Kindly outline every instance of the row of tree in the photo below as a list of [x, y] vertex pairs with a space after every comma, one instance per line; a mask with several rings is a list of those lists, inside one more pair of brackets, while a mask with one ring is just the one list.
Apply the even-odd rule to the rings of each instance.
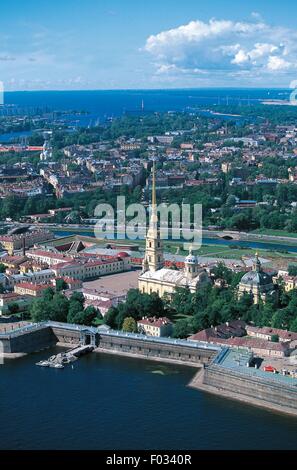
[[92, 306], [84, 307], [85, 300], [83, 294], [79, 292], [74, 292], [69, 299], [61, 292], [48, 287], [44, 292], [41, 298], [38, 298], [33, 301], [30, 306], [29, 311], [31, 318], [34, 322], [39, 322], [48, 320], [85, 325], [89, 326], [98, 324], [99, 321], [102, 320], [102, 316], [99, 310]]
[[126, 302], [110, 309], [104, 318], [105, 323], [115, 329], [122, 329], [126, 331], [137, 331], [137, 321], [146, 316], [166, 316], [174, 320], [174, 330], [173, 337], [184, 338], [203, 329], [236, 319], [241, 319], [261, 327], [266, 326], [297, 331], [297, 290], [286, 292], [282, 284], [278, 285], [279, 295], [270, 299], [264, 304], [255, 305], [251, 296], [247, 294], [238, 297], [237, 287], [243, 273], [234, 273], [222, 264], [212, 270], [214, 278], [223, 278], [226, 283], [225, 287], [216, 287], [210, 284], [192, 293], [186, 288], [178, 288], [171, 298], [159, 298], [157, 294], [144, 294], [135, 289], [129, 291]]
[[[150, 295], [148, 294], [142, 293], [137, 289], [132, 289], [128, 292], [126, 301], [124, 303], [120, 303], [117, 307], [111, 307], [104, 318], [105, 323], [113, 329], [124, 329], [127, 331], [136, 331], [136, 322], [146, 316], [154, 316], [159, 317], [164, 316], [166, 312], [165, 303], [158, 295], [154, 293]], [[124, 321], [128, 318], [133, 319], [134, 321], [126, 322]], [[128, 326], [130, 322], [130, 326]]]
[[219, 266], [216, 270], [220, 278], [222, 277], [222, 269], [226, 273], [230, 283], [225, 287], [220, 288], [209, 285], [200, 289], [196, 293], [192, 293], [187, 289], [178, 289], [174, 295], [170, 307], [175, 313], [182, 313], [185, 317], [176, 322], [174, 328], [174, 336], [179, 337], [185, 337], [206, 328], [212, 327], [231, 320], [241, 319], [247, 322], [251, 322], [255, 325], [261, 327], [266, 326], [276, 328], [285, 329], [297, 332], [297, 289], [286, 292], [281, 281], [277, 287], [278, 291], [278, 296], [274, 296], [268, 299], [265, 304], [261, 301], [259, 305], [254, 304], [252, 296], [247, 293], [238, 298], [238, 293], [237, 286], [243, 273], [234, 274], [231, 270]]

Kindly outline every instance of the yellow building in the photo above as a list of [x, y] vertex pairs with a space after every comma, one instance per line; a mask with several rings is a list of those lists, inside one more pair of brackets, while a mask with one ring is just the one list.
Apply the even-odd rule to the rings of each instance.
[[191, 249], [189, 254], [185, 259], [185, 266], [184, 270], [177, 270], [164, 268], [164, 262], [163, 249], [158, 222], [156, 196], [155, 163], [153, 166], [152, 203], [152, 209], [149, 227], [146, 238], [146, 246], [145, 255], [143, 263], [143, 269], [138, 281], [138, 288], [143, 293], [156, 293], [161, 297], [167, 294], [173, 294], [178, 287], [189, 288], [191, 292], [195, 292], [200, 286], [209, 283], [209, 278], [207, 272], [199, 266], [197, 257], [192, 254]]
[[22, 234], [2, 235], [0, 237], [0, 245], [7, 251], [9, 255], [13, 255], [15, 251], [23, 249], [23, 250], [31, 247], [35, 244], [50, 240], [54, 237], [49, 231], [43, 230], [35, 230], [33, 231]]
[[171, 335], [173, 330], [173, 324], [168, 318], [164, 317], [160, 318], [152, 317], [144, 317], [143, 319], [138, 321], [137, 324], [139, 332], [145, 334], [149, 336], [163, 337], [167, 337]]
[[48, 284], [35, 284], [28, 282], [20, 282], [14, 286], [14, 292], [17, 294], [22, 295], [26, 295], [34, 297], [40, 297], [42, 296], [44, 291], [52, 285]]
[[290, 292], [289, 291], [297, 288], [297, 276], [293, 276], [285, 275], [287, 276], [283, 276], [282, 279], [284, 284], [284, 288], [286, 292]]

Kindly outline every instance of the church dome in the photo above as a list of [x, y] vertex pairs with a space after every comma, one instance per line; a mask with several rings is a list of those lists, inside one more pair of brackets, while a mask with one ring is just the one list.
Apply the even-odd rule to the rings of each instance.
[[256, 252], [256, 256], [253, 262], [253, 270], [243, 275], [243, 276], [240, 283], [242, 285], [251, 287], [256, 286], [266, 286], [271, 284], [272, 282], [272, 277], [267, 273], [262, 270], [261, 263], [257, 253]]
[[263, 271], [251, 271], [245, 274], [244, 274], [241, 280], [241, 284], [252, 287], [253, 286], [265, 286], [271, 284], [272, 282], [271, 276]]

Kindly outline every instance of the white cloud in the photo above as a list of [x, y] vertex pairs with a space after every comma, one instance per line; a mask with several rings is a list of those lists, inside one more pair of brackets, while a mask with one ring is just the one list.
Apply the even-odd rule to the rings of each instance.
[[255, 43], [254, 48], [249, 51], [246, 51], [240, 48], [236, 53], [234, 59], [231, 60], [231, 63], [240, 65], [249, 62], [256, 66], [260, 58], [266, 60], [269, 55], [276, 52], [281, 48], [272, 44], [262, 43]]
[[234, 59], [231, 60], [231, 63], [236, 64], [242, 64], [248, 61], [249, 61], [249, 56], [248, 54], [243, 51], [245, 50], [240, 49], [235, 55]]
[[276, 71], [297, 72], [297, 31], [277, 26], [272, 27], [264, 22], [259, 15], [254, 14], [252, 22], [236, 22], [229, 20], [220, 20], [212, 19], [207, 22], [198, 20], [148, 37], [144, 49], [148, 53], [152, 56], [158, 75], [210, 74], [214, 78], [225, 73], [226, 79], [245, 76], [248, 78], [271, 75]]
[[253, 11], [251, 14], [251, 16], [253, 19], [262, 20], [262, 17], [260, 13], [258, 12]]
[[290, 63], [285, 60], [281, 57], [273, 56], [269, 56], [267, 65], [268, 69], [272, 71], [276, 71], [283, 70], [291, 68], [293, 64]]

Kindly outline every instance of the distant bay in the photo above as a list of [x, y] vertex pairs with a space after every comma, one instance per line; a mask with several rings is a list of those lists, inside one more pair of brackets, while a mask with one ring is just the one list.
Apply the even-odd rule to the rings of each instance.
[[91, 117], [105, 118], [119, 116], [125, 113], [141, 112], [142, 108], [147, 112], [164, 112], [188, 110], [198, 105], [214, 105], [259, 104], [262, 100], [283, 99], [288, 99], [291, 90], [283, 89], [253, 89], [212, 88], [208, 89], [133, 90], [104, 90], [82, 91], [49, 91], [5, 92], [5, 105], [15, 105], [21, 108], [46, 108], [50, 110], [61, 111], [73, 110], [78, 111], [87, 111], [91, 116], [83, 116], [87, 123]]

